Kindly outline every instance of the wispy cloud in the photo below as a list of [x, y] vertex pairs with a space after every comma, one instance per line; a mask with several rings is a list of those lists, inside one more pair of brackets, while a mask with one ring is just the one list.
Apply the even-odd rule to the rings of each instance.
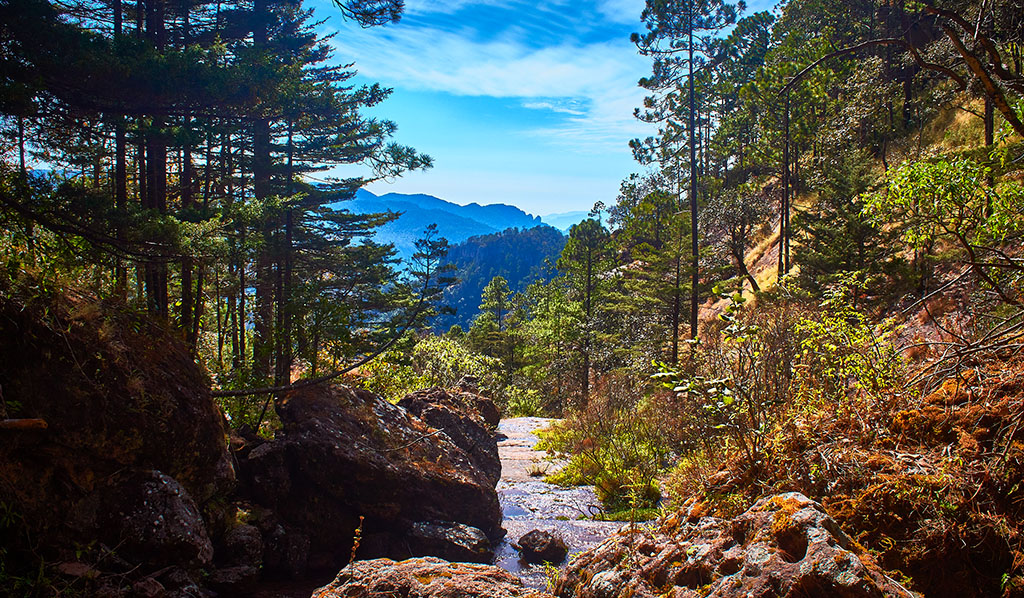
[[[629, 138], [646, 133], [646, 128], [632, 118], [633, 108], [641, 104], [643, 94], [635, 83], [650, 67], [644, 58], [638, 57], [626, 38], [588, 42], [558, 37], [540, 39], [515, 26], [482, 37], [479, 31], [445, 31], [431, 26], [414, 26], [361, 32], [357, 35], [338, 35], [333, 42], [340, 58], [356, 57], [356, 66], [363, 75], [393, 86], [463, 95], [519, 99], [523, 107], [546, 110], [565, 115], [564, 125], [530, 132], [559, 143], [575, 144], [584, 149], [596, 143], [613, 143], [620, 148]], [[619, 5], [623, 0], [606, 0]]]
[[587, 113], [585, 102], [577, 99], [570, 99], [556, 98], [556, 99], [524, 101], [522, 104], [523, 108], [538, 110], [545, 110], [577, 116], [585, 116]]
[[640, 16], [645, 5], [644, 0], [599, 0], [597, 4], [598, 11], [611, 21], [631, 25], [640, 25]]

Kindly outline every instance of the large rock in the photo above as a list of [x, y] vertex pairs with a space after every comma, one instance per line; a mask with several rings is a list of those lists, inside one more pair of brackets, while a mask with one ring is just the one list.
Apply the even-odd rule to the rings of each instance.
[[520, 553], [524, 561], [540, 564], [542, 563], [559, 564], [566, 559], [568, 548], [564, 540], [559, 536], [545, 530], [534, 529], [521, 536], [518, 543]]
[[468, 455], [473, 464], [496, 484], [501, 475], [501, 465], [493, 430], [497, 423], [491, 424], [489, 419], [498, 413], [491, 399], [467, 392], [452, 393], [438, 387], [411, 393], [399, 401], [399, 405], [431, 426], [440, 430]]
[[659, 531], [625, 530], [594, 549], [575, 557], [555, 591], [561, 597], [598, 598], [671, 596], [677, 598], [715, 597], [720, 598], [911, 598], [915, 595], [881, 572], [866, 553], [845, 534], [819, 504], [796, 492], [762, 499], [738, 518], [729, 521], [711, 517], [682, 521], [677, 514], [664, 521]]
[[198, 508], [188, 493], [177, 481], [157, 471], [141, 471], [116, 476], [112, 482], [78, 503], [73, 515], [74, 525], [81, 530], [83, 536], [117, 547], [118, 553], [135, 562], [183, 565], [199, 567], [209, 565], [213, 556], [213, 547]]
[[340, 571], [336, 579], [330, 584], [314, 591], [312, 598], [375, 598], [385, 596], [401, 596], [407, 598], [550, 598], [550, 596], [524, 587], [519, 579], [495, 566], [453, 563], [434, 558], [418, 558], [399, 562], [386, 559], [354, 562]]
[[271, 512], [276, 526], [284, 536], [302, 536], [309, 540], [309, 566], [316, 569], [337, 568], [349, 560], [355, 532], [363, 515], [358, 556], [362, 558], [381, 556], [404, 558], [412, 555], [409, 541], [416, 521], [448, 522], [476, 528], [492, 540], [501, 537], [501, 513], [492, 477], [476, 466], [472, 458], [445, 434], [404, 410], [369, 392], [346, 387], [324, 385], [294, 391], [277, 407], [284, 427], [274, 440], [253, 448], [239, 465], [247, 498]]
[[[42, 418], [49, 427], [38, 431], [0, 431], [0, 502], [19, 515], [31, 537], [49, 558], [74, 559], [74, 545], [92, 545], [99, 536], [122, 535], [131, 542], [110, 544], [120, 559], [151, 571], [174, 564], [181, 558], [197, 564], [208, 561], [208, 540], [202, 540], [200, 511], [208, 523], [227, 519], [226, 499], [234, 484], [234, 472], [226, 449], [224, 419], [211, 397], [209, 382], [179, 338], [159, 323], [121, 307], [85, 296], [41, 290], [41, 285], [0, 283], [0, 388], [10, 418]], [[112, 497], [102, 508], [166, 518], [188, 513], [180, 528], [160, 524], [155, 529], [132, 528], [138, 521], [114, 521], [96, 526], [96, 511], [89, 504], [100, 495]], [[130, 535], [136, 532], [176, 546], [156, 554]], [[153, 490], [154, 503], [140, 506], [138, 494]], [[191, 535], [192, 539], [179, 543], [178, 534]]]
[[434, 556], [450, 561], [488, 563], [493, 559], [493, 548], [487, 536], [479, 529], [459, 523], [434, 521], [414, 523], [407, 539], [410, 552], [414, 556]]

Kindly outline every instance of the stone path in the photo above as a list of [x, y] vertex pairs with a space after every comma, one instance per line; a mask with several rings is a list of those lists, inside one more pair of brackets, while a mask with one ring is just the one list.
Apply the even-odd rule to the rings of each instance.
[[556, 420], [541, 418], [513, 418], [501, 420], [497, 431], [506, 437], [498, 442], [499, 455], [502, 465], [502, 475], [497, 488], [504, 515], [503, 527], [509, 533], [496, 550], [495, 565], [519, 576], [525, 584], [538, 589], [545, 588], [547, 578], [543, 567], [533, 566], [520, 561], [518, 553], [511, 545], [527, 532], [535, 528], [559, 533], [570, 547], [570, 557], [600, 543], [621, 527], [622, 523], [582, 520], [577, 518], [591, 516], [598, 511], [599, 503], [591, 487], [564, 488], [545, 483], [542, 476], [530, 476], [530, 470], [539, 468], [551, 473], [564, 464], [545, 460], [545, 453], [534, 449], [538, 439], [534, 432], [546, 427]]

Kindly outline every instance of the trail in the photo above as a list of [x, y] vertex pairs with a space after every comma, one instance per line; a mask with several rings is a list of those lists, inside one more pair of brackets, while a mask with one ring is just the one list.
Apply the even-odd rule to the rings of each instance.
[[565, 488], [542, 482], [542, 476], [530, 477], [531, 468], [547, 468], [547, 473], [552, 473], [563, 465], [544, 460], [545, 453], [534, 448], [539, 439], [534, 433], [558, 420], [543, 418], [511, 418], [502, 420], [498, 426], [499, 438], [498, 449], [502, 467], [502, 474], [497, 489], [504, 516], [502, 525], [508, 532], [506, 537], [496, 549], [494, 564], [522, 578], [525, 585], [544, 590], [547, 579], [543, 567], [533, 566], [520, 561], [518, 553], [511, 545], [523, 535], [534, 528], [551, 531], [561, 535], [569, 548], [569, 558], [602, 542], [622, 526], [621, 522], [602, 522], [577, 518], [591, 516], [598, 511], [599, 504], [592, 487], [577, 487]]

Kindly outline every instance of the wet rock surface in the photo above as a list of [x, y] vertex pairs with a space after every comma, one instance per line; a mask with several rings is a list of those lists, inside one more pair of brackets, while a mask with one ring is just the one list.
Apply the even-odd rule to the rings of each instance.
[[[308, 570], [336, 570], [349, 560], [354, 535], [363, 515], [358, 558], [388, 557], [407, 558], [427, 547], [436, 554], [486, 554], [476, 560], [487, 560], [491, 552], [480, 543], [501, 538], [501, 513], [492, 475], [478, 467], [494, 449], [494, 440], [482, 417], [444, 391], [427, 391], [407, 402], [435, 415], [442, 429], [421, 419], [407, 409], [392, 404], [369, 392], [341, 386], [316, 386], [292, 392], [277, 408], [284, 427], [273, 440], [238, 451], [244, 496], [255, 504], [264, 536], [265, 568], [280, 575], [300, 577]], [[415, 533], [415, 525], [443, 521], [444, 533]], [[459, 446], [451, 437], [461, 435], [474, 441]], [[302, 567], [302, 544], [309, 550]]]
[[547, 579], [544, 567], [526, 562], [514, 545], [514, 541], [536, 528], [562, 537], [567, 546], [569, 558], [602, 542], [622, 527], [623, 523], [596, 521], [579, 517], [590, 517], [599, 512], [599, 503], [591, 487], [561, 487], [546, 483], [538, 476], [530, 475], [542, 471], [550, 473], [562, 464], [544, 460], [545, 453], [533, 449], [540, 439], [533, 433], [550, 425], [554, 420], [543, 418], [509, 418], [501, 421], [498, 427], [500, 438], [498, 446], [502, 464], [502, 479], [497, 486], [504, 517], [502, 525], [509, 534], [496, 548], [495, 564], [519, 577], [525, 585], [538, 589], [546, 589]]
[[375, 598], [387, 596], [401, 596], [407, 598], [461, 598], [468, 597], [491, 598], [543, 598], [548, 595], [537, 592], [524, 586], [516, 577], [495, 566], [460, 563], [452, 563], [436, 558], [418, 558], [397, 562], [386, 559], [354, 562], [343, 569], [333, 582], [315, 591], [312, 598]]
[[797, 492], [764, 498], [740, 516], [731, 520], [708, 517], [686, 519], [678, 513], [661, 522], [657, 530], [641, 528], [620, 534], [575, 559], [556, 588], [556, 594], [563, 597], [599, 598], [672, 596], [678, 598], [716, 597], [757, 598], [779, 597], [906, 598], [916, 596], [882, 573], [867, 554], [836, 525], [819, 504]]

